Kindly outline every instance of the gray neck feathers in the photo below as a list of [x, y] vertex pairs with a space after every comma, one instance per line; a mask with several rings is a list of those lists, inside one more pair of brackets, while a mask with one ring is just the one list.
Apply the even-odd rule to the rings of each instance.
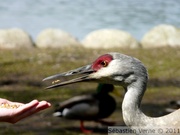
[[122, 104], [123, 118], [126, 124], [126, 125], [131, 126], [146, 126], [152, 118], [147, 116], [141, 111], [140, 106], [142, 99], [143, 96], [146, 89], [146, 84], [147, 80], [144, 78], [138, 78], [138, 80], [134, 82], [126, 88], [126, 93], [124, 97], [123, 103]]

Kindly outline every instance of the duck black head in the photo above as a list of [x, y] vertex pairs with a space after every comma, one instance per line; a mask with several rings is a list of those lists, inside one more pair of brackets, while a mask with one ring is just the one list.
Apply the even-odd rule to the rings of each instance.
[[111, 84], [104, 84], [100, 83], [97, 88], [97, 92], [103, 94], [103, 93], [106, 94], [113, 91], [114, 90], [114, 86]]

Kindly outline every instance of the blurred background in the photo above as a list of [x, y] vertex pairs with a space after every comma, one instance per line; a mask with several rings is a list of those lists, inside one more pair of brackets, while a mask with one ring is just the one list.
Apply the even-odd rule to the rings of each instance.
[[8, 0], [4, 1], [0, 1], [0, 17], [1, 19], [0, 28], [8, 28], [17, 27], [23, 29], [31, 35], [35, 39], [38, 34], [43, 30], [47, 28], [56, 28], [61, 29], [70, 33], [76, 37], [81, 40], [83, 38], [92, 31], [103, 28], [111, 28], [120, 29], [126, 31], [130, 33], [139, 41], [145, 33], [151, 28], [160, 24], [169, 24], [180, 28], [180, 21], [179, 17], [180, 11], [180, 3], [176, 0], [152, 0], [148, 1], [140, 0], [114, 0], [108, 1], [98, 0], [100, 1], [92, 0], [87, 1], [81, 0], [72, 1], [70, 0], [55, 0], [51, 1], [47, 0], [35, 0], [27, 1], [19, 0], [17, 1]]
[[[13, 125], [6, 123], [0, 123], [0, 134], [23, 135], [60, 135], [58, 134], [71, 135], [82, 134], [79, 125], [79, 121], [72, 121], [54, 117], [52, 115], [56, 104], [77, 95], [94, 93], [97, 86], [97, 83], [82, 83], [65, 86], [49, 91], [43, 89], [48, 85], [41, 80], [50, 75], [66, 71], [91, 63], [99, 56], [105, 53], [115, 51], [136, 57], [142, 61], [146, 66], [148, 70], [149, 76], [148, 88], [143, 98], [142, 105], [142, 109], [144, 113], [150, 116], [161, 116], [168, 113], [167, 108], [177, 109], [180, 106], [169, 104], [173, 101], [178, 101], [180, 94], [180, 47], [171, 47], [151, 48], [147, 49], [138, 47], [133, 49], [116, 47], [107, 49], [99, 48], [92, 48], [76, 47], [43, 48], [37, 47], [25, 49], [21, 48], [16, 49], [16, 47], [8, 49], [3, 49], [4, 45], [13, 45], [14, 37], [20, 37], [15, 44], [19, 45], [34, 44], [27, 38], [28, 42], [21, 42], [24, 38], [18, 35], [15, 30], [12, 37], [7, 31], [5, 38], [1, 34], [0, 36], [7, 44], [0, 43], [0, 97], [8, 99], [13, 101], [17, 101], [26, 103], [34, 99], [42, 100], [46, 100], [52, 103], [52, 107], [17, 123]], [[45, 29], [50, 28], [60, 29], [69, 33], [79, 40], [81, 40], [91, 32], [100, 29], [118, 29], [130, 33], [136, 40], [140, 41], [146, 32], [158, 25], [163, 24], [174, 26], [171, 30], [177, 29], [176, 33], [179, 37], [180, 18], [179, 20], [180, 10], [180, 3], [176, 0], [151, 0], [147, 1], [141, 0], [68, 0], [31, 0], [27, 1], [23, 0], [15, 0], [17, 1], [8, 0], [4, 1], [0, 0], [0, 29], [18, 28], [27, 32], [32, 38], [35, 41], [39, 33]], [[117, 110], [106, 120], [114, 121], [119, 125], [124, 125], [122, 117], [121, 106], [123, 98], [124, 92], [121, 87], [117, 87], [123, 95], [118, 97], [114, 97], [117, 103]], [[92, 122], [88, 122], [84, 124], [88, 129], [92, 129], [95, 135], [107, 134], [107, 126]], [[169, 27], [165, 32], [159, 33], [166, 37], [165, 33], [169, 33]], [[177, 44], [180, 45], [179, 38], [175, 38]], [[167, 36], [175, 37], [171, 33]], [[48, 36], [41, 40], [48, 39], [49, 35]], [[9, 44], [10, 38], [12, 42]], [[61, 43], [65, 42], [57, 41]], [[106, 37], [101, 37], [105, 39]], [[154, 42], [158, 44], [159, 42]]]

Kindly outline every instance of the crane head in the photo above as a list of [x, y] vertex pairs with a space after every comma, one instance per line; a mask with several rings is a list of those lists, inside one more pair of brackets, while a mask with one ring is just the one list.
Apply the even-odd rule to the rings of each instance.
[[62, 73], [50, 76], [42, 80], [44, 81], [48, 80], [52, 80], [52, 82], [61, 78], [62, 77], [77, 76], [79, 76], [75, 78], [67, 81], [59, 82], [47, 87], [47, 89], [53, 88], [61, 86], [79, 82], [94, 82], [112, 84], [125, 86], [131, 83], [137, 79], [137, 76], [144, 76], [144, 73], [147, 77], [146, 72], [146, 70], [142, 63], [137, 59], [123, 54], [117, 53], [109, 53], [103, 55], [99, 57], [91, 64], [72, 70]]

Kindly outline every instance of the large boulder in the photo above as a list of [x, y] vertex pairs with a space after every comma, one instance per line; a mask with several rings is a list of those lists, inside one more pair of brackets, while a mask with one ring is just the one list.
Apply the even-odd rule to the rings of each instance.
[[80, 45], [80, 41], [79, 43], [78, 40], [68, 33], [58, 29], [54, 29], [48, 28], [50, 29], [46, 29], [41, 32], [37, 37], [36, 42], [37, 47], [42, 48], [52, 48], [67, 47], [78, 46]]
[[113, 48], [118, 48], [116, 47], [125, 48], [135, 48], [139, 47], [139, 44], [136, 39], [132, 37], [129, 33], [120, 30], [112, 29], [102, 29], [100, 30], [94, 31], [90, 33], [83, 39], [82, 43], [84, 47], [91, 48], [106, 48], [104, 49]]
[[176, 46], [180, 46], [180, 29], [177, 28], [173, 26], [169, 25], [160, 25], [155, 27], [145, 34], [141, 41], [142, 46], [145, 48], [152, 48], [166, 46], [174, 47]]
[[17, 48], [30, 48], [34, 46], [32, 45], [34, 45], [31, 37], [24, 31], [18, 28], [13, 28], [11, 29], [1, 29], [0, 32], [0, 48], [10, 49]]

